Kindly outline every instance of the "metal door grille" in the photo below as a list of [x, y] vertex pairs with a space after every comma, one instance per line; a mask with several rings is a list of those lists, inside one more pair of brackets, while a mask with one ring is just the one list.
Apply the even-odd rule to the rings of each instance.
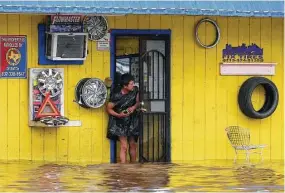
[[166, 59], [164, 55], [157, 50], [150, 50], [141, 56], [140, 61], [140, 97], [144, 102], [145, 107], [148, 111], [141, 115], [140, 122], [141, 120], [141, 130], [139, 150], [140, 154], [140, 161], [145, 162], [163, 162], [167, 161], [167, 125], [166, 125], [168, 118], [167, 107], [168, 109], [168, 101], [166, 91], [166, 79], [165, 81], [166, 73]]

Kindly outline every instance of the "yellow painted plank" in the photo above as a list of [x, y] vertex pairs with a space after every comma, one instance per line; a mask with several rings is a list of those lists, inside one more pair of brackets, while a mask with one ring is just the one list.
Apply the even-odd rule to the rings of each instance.
[[[8, 119], [8, 159], [13, 160], [15, 159], [19, 159], [19, 143], [20, 137], [19, 128], [20, 124], [19, 122], [20, 110], [19, 112], [20, 102], [19, 91], [20, 87], [19, 83], [19, 79], [9, 79], [7, 84], [8, 94], [8, 105], [7, 109]], [[19, 33], [19, 25], [20, 19], [19, 21], [20, 16], [18, 15], [8, 15], [8, 34], [11, 35], [18, 35]]]
[[[271, 18], [262, 18], [261, 21], [261, 40], [260, 44], [263, 49], [264, 62], [273, 62], [272, 60], [272, 56], [271, 52], [272, 48], [271, 33], [272, 25]], [[265, 144], [270, 145], [271, 143], [271, 118], [272, 120], [271, 116], [269, 117], [261, 120], [260, 127], [260, 138], [259, 142], [262, 144]], [[263, 153], [264, 159], [270, 159], [270, 153], [271, 155], [270, 148], [271, 147], [268, 147], [264, 149]], [[271, 80], [272, 79], [271, 76], [266, 77]]]
[[172, 52], [171, 73], [171, 130], [174, 132], [171, 132], [171, 141], [172, 145], [171, 154], [173, 162], [182, 162], [183, 154], [183, 130], [182, 126], [183, 120], [182, 108], [183, 100], [182, 93], [183, 85], [183, 56], [183, 35], [181, 32], [184, 23], [183, 16], [172, 16], [172, 41], [176, 43], [171, 44], [172, 48], [171, 50]]
[[[247, 45], [249, 45], [250, 27], [250, 23], [249, 18], [245, 17], [240, 17], [238, 26], [239, 28], [238, 40], [238, 44], [241, 45], [244, 43]], [[238, 105], [238, 122], [239, 126], [246, 128], [249, 128], [249, 118], [243, 114]], [[238, 88], [239, 90], [240, 86], [251, 76], [238, 76]]]
[[118, 29], [126, 29], [127, 25], [126, 17], [128, 16], [115, 16], [115, 28]]
[[[139, 23], [138, 26], [139, 24], [139, 29], [149, 29], [150, 25], [150, 15], [139, 15], [138, 18]], [[116, 24], [117, 26], [117, 23]]]
[[[0, 159], [3, 160], [7, 160], [7, 148], [8, 142], [7, 138], [8, 126], [8, 121], [7, 123], [8, 117], [7, 112], [8, 108], [7, 103], [8, 105], [8, 98], [7, 93], [8, 95], [7, 79], [0, 79], [0, 87], [1, 91], [0, 98], [1, 103], [0, 104], [0, 121], [1, 125], [0, 130]], [[0, 17], [1, 24], [2, 26], [0, 29], [0, 35], [7, 35], [7, 23], [8, 25], [7, 15], [1, 14]]]
[[44, 154], [43, 159], [46, 161], [56, 161], [57, 153], [57, 148], [56, 150], [57, 143], [56, 132], [56, 128], [50, 128], [46, 127], [44, 130], [44, 143], [43, 148]]
[[193, 160], [194, 134], [193, 136], [194, 126], [194, 91], [194, 67], [195, 63], [194, 58], [195, 41], [194, 36], [194, 16], [184, 16], [184, 22], [183, 29], [184, 39], [183, 50], [184, 48], [183, 58], [184, 62], [183, 63], [183, 107], [182, 106], [183, 114], [183, 134], [182, 138], [183, 146], [183, 161], [186, 162]]
[[[38, 24], [42, 21], [44, 17], [42, 16], [34, 15], [32, 16], [31, 35], [31, 40], [32, 44], [30, 45], [32, 50], [31, 51], [31, 67], [34, 68], [39, 67], [38, 64]], [[40, 128], [33, 128], [35, 127], [31, 128], [32, 132], [32, 160], [42, 160], [44, 159], [43, 155], [44, 143], [44, 128], [38, 127]]]
[[[252, 44], [254, 43], [260, 46], [260, 34], [261, 36], [260, 27], [260, 18], [250, 18], [250, 44]], [[258, 119], [250, 119], [249, 122], [249, 128], [251, 132], [251, 142], [254, 144], [259, 144], [259, 140], [260, 120]], [[252, 101], [254, 105], [254, 103], [258, 104], [259, 103], [259, 99], [260, 89], [256, 88], [258, 89], [255, 89], [256, 96], [255, 97], [253, 92]], [[251, 158], [253, 159], [257, 157], [253, 156]]]
[[159, 15], [151, 15], [150, 18], [150, 29], [160, 29], [161, 27], [161, 16]]
[[115, 26], [115, 17], [114, 16], [110, 16], [106, 18], [108, 19], [108, 25], [110, 29], [114, 28]]
[[138, 16], [136, 15], [127, 15], [126, 18], [126, 23], [127, 29], [137, 29], [138, 27]]
[[[237, 100], [238, 90], [238, 77], [236, 76], [228, 76], [226, 80], [227, 82], [228, 95], [227, 96], [227, 112], [226, 116], [228, 119], [228, 125], [238, 125], [238, 118], [237, 120], [238, 114], [238, 108], [237, 104], [238, 104]], [[238, 18], [234, 17], [230, 17], [232, 18], [228, 18], [228, 43], [235, 47], [238, 46], [238, 35], [239, 31], [238, 26]], [[227, 147], [228, 147], [227, 152], [227, 158], [229, 159], [233, 158], [234, 152], [232, 148], [228, 142]]]
[[[75, 88], [77, 84], [80, 81], [81, 77], [75, 72], [79, 72], [79, 66], [75, 65], [71, 65], [69, 66], [68, 67], [67, 74], [67, 80], [68, 84], [67, 93], [68, 102], [67, 106], [68, 110], [67, 115], [70, 120], [80, 120], [79, 109], [79, 105], [76, 103], [72, 101], [75, 100]], [[79, 162], [80, 144], [80, 134], [81, 127], [74, 127], [72, 128], [68, 128], [69, 132], [68, 133], [68, 147], [67, 154], [68, 158], [67, 161], [70, 162]]]
[[[205, 76], [206, 80], [205, 85], [205, 121], [206, 119], [205, 126], [205, 159], [215, 159], [216, 149], [216, 142], [215, 144], [216, 136], [216, 105], [216, 75], [217, 77], [216, 66], [217, 64], [214, 62], [212, 62], [217, 60], [217, 54], [216, 56], [217, 49], [215, 46], [214, 48], [208, 49], [206, 51], [206, 57]], [[206, 44], [209, 45], [213, 42], [215, 41], [216, 35], [216, 31], [213, 25], [207, 22], [206, 25]], [[216, 17], [208, 17], [211, 19], [215, 21], [216, 21]], [[211, 97], [209, 95], [210, 93], [213, 94]]]
[[[281, 41], [284, 36], [284, 30], [283, 19], [275, 18], [272, 21], [272, 61], [276, 62], [277, 63], [276, 68], [276, 72], [275, 76], [272, 77], [272, 80], [279, 89], [278, 91], [279, 93], [279, 99], [282, 100], [284, 99], [283, 80], [284, 80], [283, 75], [284, 77], [284, 65], [282, 62], [282, 57], [280, 53], [284, 53], [283, 46], [283, 41]], [[282, 136], [282, 131], [284, 128], [284, 117], [282, 117], [282, 111], [284, 111], [284, 107], [282, 106], [282, 102], [279, 101], [279, 103], [276, 110], [275, 111], [272, 115], [271, 130], [271, 159], [281, 159], [282, 155], [282, 138], [285, 136]]]
[[[67, 115], [70, 120], [80, 120], [79, 107], [80, 106], [76, 103], [72, 101], [75, 100], [75, 87], [80, 80], [81, 78], [78, 74], [77, 77], [74, 73], [79, 71], [79, 66], [71, 65], [72, 66], [68, 66], [68, 72], [66, 72], [68, 75], [67, 79], [68, 83], [67, 93], [68, 97], [68, 113]], [[74, 127], [72, 128], [67, 128], [69, 129], [68, 138], [68, 147], [67, 154], [68, 158], [67, 161], [70, 162], [79, 162], [80, 145], [80, 133], [81, 127]]]
[[164, 15], [162, 16], [161, 17], [161, 26], [160, 24], [161, 28], [162, 29], [171, 29], [172, 27], [171, 17], [172, 18], [170, 15]]
[[[20, 118], [20, 139], [19, 143], [20, 153], [20, 159], [31, 160], [31, 129], [28, 125], [29, 117], [28, 118], [29, 112], [29, 103], [29, 94], [28, 83], [29, 83], [27, 79], [21, 79], [20, 82], [20, 88], [19, 92], [20, 98], [20, 110], [19, 110], [21, 114], [19, 118]], [[31, 37], [31, 15], [20, 15], [20, 34], [23, 35], [27, 35], [27, 65], [29, 69], [32, 60], [31, 59], [31, 52], [32, 50], [30, 45], [32, 44]], [[25, 112], [27, 113], [22, 113]]]
[[[92, 140], [92, 162], [102, 162], [103, 154], [103, 141], [108, 139], [104, 138], [106, 137], [103, 138], [103, 115], [104, 105], [103, 107], [96, 109], [92, 109], [92, 115], [90, 115], [94, 118], [92, 121], [92, 133], [93, 131]], [[92, 73], [92, 77], [100, 78], [100, 79], [104, 81], [105, 77], [104, 76], [103, 68], [104, 62], [104, 53], [108, 51], [100, 51], [96, 50], [96, 45], [92, 44]]]
[[[68, 161], [68, 150], [69, 136], [69, 132], [70, 128], [68, 127], [61, 127], [56, 130], [56, 150], [57, 154], [56, 155], [56, 159], [57, 161], [67, 163]], [[62, 66], [63, 69], [64, 67], [64, 92], [64, 116], [68, 118], [71, 120], [75, 120], [69, 117], [70, 112], [69, 105], [69, 101], [71, 101], [71, 103], [74, 99], [74, 88], [72, 89], [69, 88], [69, 82], [68, 75], [69, 70], [68, 66]], [[73, 95], [70, 96], [69, 94], [69, 90], [72, 91], [73, 91]], [[76, 84], [72, 85], [73, 86]]]
[[[56, 141], [57, 147], [56, 145], [57, 151], [57, 161], [67, 163], [68, 161], [68, 152], [69, 136], [69, 132], [70, 128], [66, 127], [59, 127], [57, 131], [57, 137]], [[65, 101], [67, 98], [66, 96], [66, 98]], [[64, 102], [67, 103], [69, 102]]]
[[216, 126], [217, 124], [216, 137], [217, 135], [216, 142], [216, 159], [226, 159], [227, 151], [227, 146], [229, 143], [225, 132], [225, 128], [228, 126], [227, 117], [227, 77], [225, 76], [221, 76], [220, 73], [220, 64], [222, 60], [222, 51], [225, 47], [225, 46], [228, 42], [227, 37], [228, 39], [228, 32], [227, 34], [228, 25], [227, 20], [228, 22], [228, 18], [224, 17], [217, 17], [217, 22], [221, 31], [221, 37], [219, 42], [217, 45], [217, 58], [216, 62], [217, 66], [217, 74], [216, 72], [217, 80], [217, 93], [216, 97], [217, 103], [217, 119]]
[[[206, 60], [205, 62], [206, 53], [205, 48], [202, 47], [196, 43], [195, 46], [195, 54], [194, 58], [195, 62], [194, 72], [195, 76], [195, 86], [194, 84], [195, 91], [194, 96], [195, 94], [194, 103], [194, 139], [194, 160], [203, 160], [205, 157], [205, 66]], [[200, 40], [205, 43], [206, 37], [206, 27], [204, 22], [200, 27], [198, 31]], [[195, 25], [198, 24], [196, 23], [204, 17], [195, 17]]]
[[[83, 162], [91, 162], [92, 154], [92, 133], [93, 135], [92, 128], [92, 119], [90, 119], [91, 115], [91, 111], [94, 109], [89, 109], [82, 107], [81, 106], [79, 110], [80, 114], [80, 119], [82, 122], [82, 126], [80, 130], [80, 157], [80, 161]], [[80, 66], [79, 69], [80, 78], [87, 78], [92, 77], [92, 57], [87, 57], [83, 65]], [[91, 43], [89, 40], [88, 44], [88, 48], [89, 52], [93, 54], [92, 46], [92, 43], [94, 43], [95, 44], [96, 42]]]

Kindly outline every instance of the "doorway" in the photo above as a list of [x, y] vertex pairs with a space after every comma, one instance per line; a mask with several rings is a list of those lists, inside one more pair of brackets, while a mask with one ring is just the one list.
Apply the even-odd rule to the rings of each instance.
[[[118, 82], [122, 73], [129, 73], [133, 75], [135, 79], [135, 83], [139, 88], [140, 101], [143, 102], [147, 112], [141, 113], [140, 118], [140, 130], [141, 132], [138, 143], [138, 158], [140, 162], [170, 162], [170, 77], [170, 30], [119, 30], [111, 30], [111, 77], [114, 81], [115, 86]], [[111, 163], [117, 163], [117, 141], [111, 140], [110, 158]]]

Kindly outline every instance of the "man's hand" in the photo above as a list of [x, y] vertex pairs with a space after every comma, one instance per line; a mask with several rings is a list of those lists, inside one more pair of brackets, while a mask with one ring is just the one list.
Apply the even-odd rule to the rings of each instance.
[[117, 117], [120, 118], [128, 117], [130, 113], [125, 113], [124, 111], [120, 113], [120, 115], [119, 113]]
[[128, 110], [129, 113], [133, 113], [136, 109], [136, 106], [131, 106], [133, 107], [129, 107]]

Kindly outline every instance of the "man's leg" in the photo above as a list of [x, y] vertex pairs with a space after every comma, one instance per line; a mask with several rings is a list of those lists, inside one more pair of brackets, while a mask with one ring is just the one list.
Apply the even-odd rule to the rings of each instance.
[[126, 159], [127, 147], [128, 143], [127, 145], [127, 137], [123, 136], [121, 136], [119, 137], [120, 141], [120, 157], [121, 163], [126, 163]]
[[131, 162], [136, 162], [137, 149], [137, 145], [134, 137], [130, 137], [129, 140], [129, 148], [130, 158]]

